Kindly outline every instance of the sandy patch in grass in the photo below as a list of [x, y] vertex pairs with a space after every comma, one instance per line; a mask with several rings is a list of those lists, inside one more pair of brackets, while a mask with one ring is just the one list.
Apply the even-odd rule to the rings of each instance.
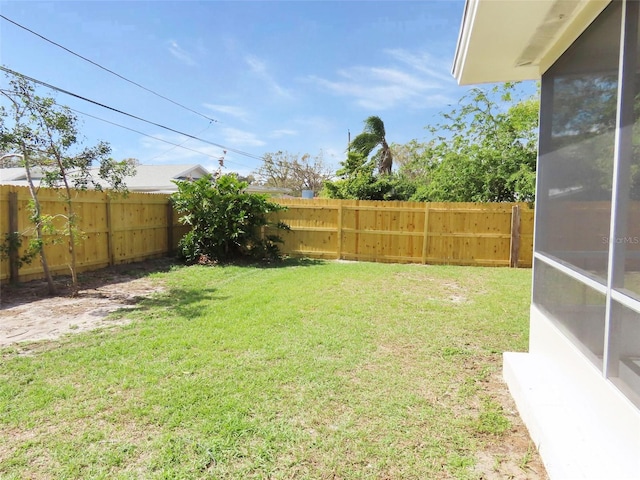
[[16, 343], [55, 339], [67, 334], [81, 332], [103, 327], [121, 325], [128, 322], [127, 318], [109, 319], [109, 314], [120, 309], [132, 308], [141, 300], [157, 292], [163, 291], [163, 287], [159, 281], [140, 275], [154, 271], [165, 269], [172, 263], [167, 258], [138, 264], [109, 268], [81, 275], [80, 284], [81, 289], [76, 296], [70, 296], [69, 282], [67, 277], [56, 278], [56, 286], [60, 294], [52, 297], [46, 296], [46, 284], [42, 281], [27, 282], [16, 287], [3, 286], [0, 295], [0, 348]]

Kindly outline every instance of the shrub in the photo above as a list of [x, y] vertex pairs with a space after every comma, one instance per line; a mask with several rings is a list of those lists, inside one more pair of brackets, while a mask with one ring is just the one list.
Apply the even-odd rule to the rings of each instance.
[[282, 241], [277, 235], [263, 235], [263, 226], [274, 226], [281, 229], [289, 229], [284, 223], [273, 224], [269, 222], [267, 217], [269, 213], [286, 209], [286, 207], [269, 201], [266, 195], [251, 194], [244, 191], [249, 184], [239, 181], [235, 175], [225, 175], [215, 178], [209, 175], [194, 181], [177, 181], [178, 191], [171, 196], [174, 207], [180, 215], [180, 222], [191, 226], [192, 230], [182, 238], [179, 244], [179, 256], [190, 263], [203, 262], [225, 262], [245, 258], [270, 261], [280, 258], [280, 253], [277, 243]]

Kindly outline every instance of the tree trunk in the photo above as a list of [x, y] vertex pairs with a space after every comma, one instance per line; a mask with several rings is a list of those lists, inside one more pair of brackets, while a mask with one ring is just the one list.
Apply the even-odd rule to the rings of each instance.
[[49, 295], [56, 295], [56, 289], [49, 269], [44, 247], [44, 241], [42, 232], [41, 213], [41, 207], [33, 181], [30, 168], [29, 159], [28, 160], [26, 149], [23, 149], [23, 156], [27, 180], [31, 197], [34, 205], [33, 209], [34, 209], [33, 219], [36, 229], [36, 237], [39, 243], [39, 249], [40, 259], [44, 275], [47, 282]]
[[73, 209], [72, 194], [67, 177], [67, 175], [60, 160], [58, 159], [59, 168], [62, 173], [62, 176], [65, 188], [66, 196], [65, 200], [67, 204], [68, 211], [67, 212], [67, 231], [69, 238], [69, 251], [71, 258], [70, 267], [72, 279], [72, 296], [76, 296], [78, 291], [77, 268], [77, 257], [75, 247], [75, 215]]
[[390, 174], [392, 170], [393, 161], [391, 151], [386, 141], [383, 138], [382, 143], [382, 147], [379, 171], [380, 174]]

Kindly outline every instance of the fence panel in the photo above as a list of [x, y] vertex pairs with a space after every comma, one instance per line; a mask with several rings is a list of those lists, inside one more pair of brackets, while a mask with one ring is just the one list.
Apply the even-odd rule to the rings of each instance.
[[271, 230], [269, 233], [277, 234], [283, 239], [284, 243], [280, 245], [281, 251], [292, 255], [331, 259], [336, 258], [336, 253], [339, 249], [339, 243], [338, 230], [340, 210], [338, 201], [325, 199], [308, 200], [296, 199], [275, 199], [275, 201], [287, 206], [295, 206], [295, 208], [290, 208], [286, 211], [273, 214], [274, 221], [281, 220], [288, 224], [292, 230], [285, 232]]
[[169, 225], [167, 211], [168, 198], [164, 195], [148, 194], [132, 194], [126, 197], [116, 197], [107, 202], [110, 209], [111, 227], [111, 233], [113, 237], [113, 253], [112, 264], [127, 263], [165, 255], [169, 250], [167, 229]]
[[[172, 251], [184, 229], [176, 224], [177, 217], [168, 208], [168, 196], [159, 194], [130, 193], [127, 197], [109, 195], [105, 192], [89, 191], [74, 191], [73, 208], [78, 220], [78, 228], [83, 238], [76, 246], [77, 268], [79, 272], [101, 268], [120, 263], [127, 263], [166, 255]], [[35, 236], [35, 230], [29, 219], [31, 198], [28, 188], [2, 185], [0, 189], [0, 233], [3, 239], [12, 230], [24, 233], [25, 239], [21, 254], [25, 251], [27, 242]], [[52, 274], [69, 274], [70, 257], [68, 237], [45, 235], [47, 260]], [[43, 214], [53, 216], [54, 226], [61, 227], [67, 214], [67, 207], [58, 190], [40, 188], [38, 194]], [[42, 268], [37, 258], [29, 265], [24, 265], [17, 273], [20, 281], [42, 278]], [[10, 262], [3, 258], [0, 264], [0, 279], [3, 283], [11, 278]], [[17, 209], [10, 213], [10, 193], [14, 193], [17, 199]], [[15, 221], [15, 230], [10, 228], [11, 221]]]
[[[273, 215], [272, 220], [281, 220], [290, 225], [291, 231], [277, 232], [283, 239], [282, 251], [287, 254], [315, 258], [407, 263], [438, 263], [468, 265], [532, 266], [533, 211], [524, 204], [515, 205], [519, 220], [517, 231], [512, 231], [514, 204], [442, 203], [396, 202], [319, 199], [276, 199], [289, 209]], [[188, 228], [179, 224], [178, 217], [169, 205], [168, 194], [132, 193], [125, 197], [94, 191], [79, 191], [74, 193], [74, 207], [84, 239], [76, 246], [78, 271], [143, 260], [172, 253]], [[31, 198], [27, 187], [0, 186], [0, 233], [2, 240], [9, 231], [27, 232], [27, 240], [35, 235], [29, 219]], [[47, 236], [46, 253], [53, 274], [69, 273], [69, 246], [66, 237], [57, 237], [57, 243], [52, 243], [53, 237]], [[39, 189], [43, 213], [54, 216], [56, 225], [62, 226], [67, 210], [59, 192], [52, 189]], [[43, 277], [39, 260], [32, 263], [24, 266], [12, 276], [22, 281]], [[0, 281], [5, 282], [11, 278], [10, 262], [4, 259], [0, 263]]]
[[[284, 243], [282, 250], [287, 254], [320, 258], [407, 263], [443, 263], [447, 264], [530, 267], [532, 259], [533, 229], [533, 210], [524, 204], [442, 203], [363, 201], [347, 201], [320, 199], [278, 199], [279, 203], [288, 207], [287, 211], [278, 213], [277, 218], [290, 225], [292, 231], [280, 233]], [[517, 227], [512, 226], [514, 206], [518, 220]]]

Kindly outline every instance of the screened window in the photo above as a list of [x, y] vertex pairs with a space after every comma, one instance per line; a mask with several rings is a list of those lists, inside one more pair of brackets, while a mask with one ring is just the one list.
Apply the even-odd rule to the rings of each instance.
[[633, 401], [640, 406], [640, 314], [614, 301], [612, 308], [612, 318], [609, 356], [607, 376]]
[[533, 300], [557, 325], [593, 363], [601, 367], [604, 350], [604, 340], [606, 309], [606, 296], [536, 258], [534, 266], [534, 295]]
[[542, 77], [542, 118], [546, 119], [541, 132], [537, 201], [539, 202], [537, 249], [594, 275], [606, 284], [615, 137], [618, 65], [621, 10], [621, 4], [616, 2], [610, 5], [600, 16]]
[[533, 302], [630, 400], [640, 407], [640, 30], [640, 2], [614, 0], [542, 77], [541, 113], [535, 248]]
[[[634, 53], [629, 56], [629, 63], [633, 63], [633, 75], [629, 76], [634, 85], [629, 85], [630, 99], [624, 103], [629, 104], [624, 126], [630, 130], [628, 140], [630, 148], [622, 149], [622, 158], [620, 159], [621, 177], [623, 181], [619, 187], [625, 202], [621, 207], [622, 211], [623, 221], [617, 241], [618, 254], [624, 259], [625, 274], [622, 286], [634, 296], [640, 300], [640, 32], [636, 38]], [[621, 284], [617, 282], [613, 285], [618, 288]]]

